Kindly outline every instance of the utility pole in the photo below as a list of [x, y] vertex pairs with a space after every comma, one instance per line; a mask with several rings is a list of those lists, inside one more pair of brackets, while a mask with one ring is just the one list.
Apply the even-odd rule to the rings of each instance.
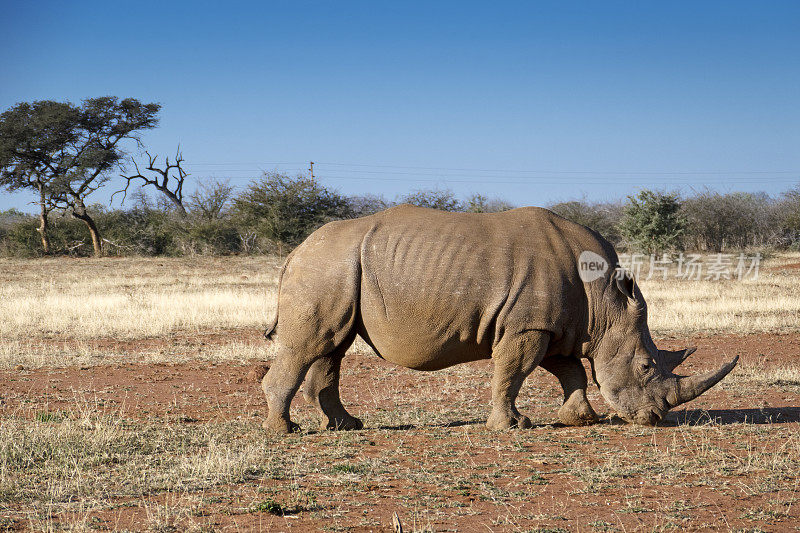
[[315, 178], [313, 168], [314, 162], [312, 161], [310, 161], [310, 166], [309, 168], [310, 176], [312, 180]]

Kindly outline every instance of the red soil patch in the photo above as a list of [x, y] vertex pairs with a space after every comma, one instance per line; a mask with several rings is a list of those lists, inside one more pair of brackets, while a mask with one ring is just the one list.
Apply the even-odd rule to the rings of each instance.
[[800, 262], [798, 263], [794, 263], [782, 265], [773, 266], [768, 268], [770, 270], [776, 271], [781, 270], [789, 270], [800, 269]]
[[[745, 421], [756, 424], [800, 427], [800, 391], [776, 387], [753, 394], [718, 387], [670, 415], [657, 433], [637, 437], [615, 432], [600, 442], [590, 437], [591, 428], [539, 428], [530, 431], [550, 431], [547, 439], [528, 444], [520, 440], [518, 452], [508, 457], [489, 446], [463, 447], [470, 434], [458, 426], [479, 428], [488, 412], [488, 382], [473, 387], [481, 409], [469, 420], [453, 417], [453, 443], [432, 438], [431, 428], [366, 429], [356, 434], [366, 435], [370, 442], [353, 450], [360, 462], [401, 445], [416, 450], [397, 464], [419, 461], [418, 468], [432, 468], [423, 457], [431, 447], [451, 446], [467, 472], [482, 465], [506, 465], [510, 470], [498, 476], [497, 484], [510, 491], [531, 490], [531, 498], [520, 498], [513, 510], [498, 504], [483, 494], [453, 488], [444, 494], [452, 505], [447, 517], [426, 521], [423, 514], [417, 527], [428, 525], [437, 530], [507, 530], [545, 525], [568, 530], [649, 530], [666, 525], [656, 515], [679, 502], [687, 519], [674, 525], [694, 530], [735, 529], [752, 526], [746, 515], [749, 510], [773, 508], [774, 498], [797, 498], [798, 494], [777, 491], [740, 496], [684, 478], [679, 486], [634, 476], [623, 488], [576, 493], [575, 479], [557, 458], [565, 447], [592, 455], [598, 448], [628, 450], [633, 446], [666, 445], [676, 437], [675, 423], [713, 418], [723, 425]], [[257, 362], [216, 364], [197, 361], [173, 364], [115, 364], [91, 367], [0, 371], [0, 419], [13, 416], [34, 418], [37, 413], [74, 409], [77, 404], [87, 404], [91, 409], [116, 411], [135, 420], [162, 416], [169, 423], [196, 423], [250, 417], [257, 424], [267, 409], [259, 385], [251, 374]], [[262, 480], [213, 490], [213, 502], [205, 506], [197, 522], [216, 530], [316, 530], [323, 527], [344, 527], [356, 531], [386, 530], [399, 501], [420, 498], [443, 489], [386, 475], [384, 480], [348, 493], [347, 503], [342, 501], [341, 491], [317, 497], [316, 509], [336, 510], [341, 519], [332, 523], [311, 508], [282, 516], [244, 510], [249, 502], [263, 500]], [[668, 349], [697, 345], [699, 350], [680, 368], [687, 373], [708, 370], [739, 354], [743, 365], [761, 361], [768, 367], [795, 365], [800, 361], [800, 334], [774, 335], [763, 334], [740, 337], [726, 336], [663, 340], [659, 344]], [[356, 416], [384, 407], [370, 402], [367, 385], [376, 386], [391, 366], [376, 357], [357, 354], [345, 358], [341, 397]], [[112, 527], [139, 529], [147, 513], [139, 501], [97, 515], [99, 520]], [[398, 391], [433, 390], [446, 384], [440, 373], [393, 373], [392, 384]], [[527, 384], [551, 399], [561, 398], [555, 378], [537, 370]], [[758, 524], [778, 531], [800, 522], [800, 503], [795, 504], [786, 516], [768, 517]], [[534, 423], [555, 423], [555, 407], [528, 405]], [[323, 432], [302, 437], [302, 445], [310, 450], [330, 444], [332, 434]], [[490, 436], [498, 443], [512, 444], [519, 438], [514, 431]], [[150, 505], [167, 502], [176, 495], [158, 493], [147, 498]], [[540, 485], [519, 485], [534, 471], [547, 483]], [[598, 412], [608, 411], [592, 385], [591, 401]], [[448, 411], [447, 401], [429, 401], [422, 408]], [[203, 342], [230, 340], [230, 332], [207, 336]], [[732, 454], [741, 453], [736, 442], [718, 443]], [[158, 340], [151, 340], [128, 348], [158, 348]], [[636, 499], [629, 512], [619, 513], [635, 491]], [[255, 340], [257, 332], [241, 333], [237, 340]], [[296, 491], [287, 480], [277, 491]], [[488, 372], [491, 361], [472, 363]], [[401, 516], [407, 529], [411, 529], [411, 516]], [[362, 525], [366, 517], [382, 525]], [[731, 484], [748, 482], [731, 475]], [[295, 410], [303, 404], [298, 394]], [[301, 485], [314, 481], [299, 479]]]
[[263, 329], [222, 329], [211, 332], [188, 333], [184, 332], [171, 333], [167, 336], [159, 337], [150, 337], [127, 340], [121, 340], [105, 338], [95, 339], [84, 339], [66, 338], [61, 336], [45, 337], [32, 341], [33, 346], [44, 346], [75, 350], [79, 348], [87, 348], [93, 351], [126, 354], [137, 354], [157, 352], [168, 353], [179, 353], [182, 358], [188, 358], [201, 355], [206, 348], [229, 343], [233, 340], [243, 343], [265, 343]]
[[[34, 413], [44, 409], [55, 410], [73, 408], [77, 401], [97, 402], [120, 411], [124, 416], [145, 417], [175, 414], [199, 420], [224, 419], [262, 411], [266, 407], [257, 379], [261, 365], [255, 361], [239, 363], [219, 363], [191, 361], [173, 364], [163, 363], [150, 364], [126, 363], [85, 367], [0, 371], [0, 379], [4, 384], [4, 390], [0, 392], [0, 416], [23, 412]], [[679, 369], [686, 374], [714, 369], [738, 354], [741, 358], [740, 365], [759, 361], [770, 366], [783, 366], [800, 362], [800, 334], [769, 335], [690, 337], [684, 340], [670, 339], [660, 341], [659, 346], [670, 350], [695, 345], [699, 348]], [[381, 370], [394, 366], [372, 355], [351, 354], [343, 362], [342, 397], [351, 404], [362, 392], [357, 385], [381, 374]], [[399, 387], [412, 389], [438, 383], [437, 373], [419, 372], [392, 376]], [[231, 341], [232, 332], [193, 336], [193, 350], [202, 350], [204, 345]], [[536, 370], [528, 382], [551, 389], [556, 396], [560, 395], [554, 379], [543, 372]], [[144, 351], [157, 347], [155, 338], [117, 344]], [[779, 402], [780, 393], [765, 390], [761, 402]], [[237, 334], [237, 340], [255, 340], [258, 334], [254, 331]], [[471, 364], [488, 370], [492, 367], [490, 360]], [[111, 345], [111, 340], [93, 341], [98, 347]], [[706, 397], [713, 397], [715, 389], [695, 401], [701, 405]], [[182, 344], [181, 339], [171, 339], [167, 344]], [[482, 392], [488, 395], [488, 387]]]

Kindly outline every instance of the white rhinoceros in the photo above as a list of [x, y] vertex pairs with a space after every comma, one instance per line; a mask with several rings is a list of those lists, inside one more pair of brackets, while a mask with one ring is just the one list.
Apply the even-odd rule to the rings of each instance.
[[[514, 403], [525, 378], [539, 365], [555, 375], [563, 387], [565, 401], [558, 414], [563, 423], [573, 425], [591, 423], [597, 418], [586, 397], [587, 378], [580, 359], [590, 359], [602, 396], [625, 421], [653, 425], [671, 408], [697, 397], [732, 371], [737, 358], [714, 372], [688, 377], [677, 377], [672, 371], [693, 349], [675, 352], [657, 350], [648, 330], [646, 304], [633, 278], [615, 275], [618, 258], [611, 244], [593, 231], [544, 209], [528, 207], [494, 214], [450, 213], [403, 205], [367, 217], [329, 223], [312, 234], [289, 255], [281, 273], [277, 317], [265, 334], [275, 342], [276, 358], [261, 383], [270, 409], [264, 427], [283, 433], [296, 429], [289, 416], [290, 402], [305, 378], [304, 396], [322, 414], [322, 429], [358, 429], [363, 424], [344, 409], [339, 396], [340, 363], [356, 335], [360, 335], [383, 359], [411, 369], [434, 370], [481, 359], [493, 359], [492, 410], [486, 425], [491, 428], [530, 427], [532, 422], [518, 411]], [[580, 264], [581, 255], [593, 258], [592, 264]]]

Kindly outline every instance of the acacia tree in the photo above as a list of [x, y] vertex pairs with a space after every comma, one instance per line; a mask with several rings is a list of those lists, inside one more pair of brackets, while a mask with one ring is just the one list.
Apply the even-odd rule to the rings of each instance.
[[76, 142], [79, 119], [79, 111], [70, 104], [50, 101], [40, 101], [31, 103], [22, 103], [0, 114], [0, 185], [10, 191], [29, 189], [37, 193], [40, 224], [38, 230], [40, 234], [44, 253], [51, 253], [48, 232], [49, 223], [48, 217], [53, 208], [51, 197], [52, 184], [58, 174], [52, 170], [60, 167], [60, 159], [65, 147]]
[[[154, 128], [157, 124], [160, 105], [155, 103], [144, 104], [133, 98], [121, 100], [111, 96], [85, 99], [79, 107], [67, 102], [39, 101], [31, 103], [21, 103], [0, 115], [0, 154], [1, 184], [11, 188], [39, 188], [42, 210], [40, 230], [46, 236], [46, 210], [59, 209], [70, 210], [72, 215], [86, 224], [91, 236], [95, 255], [102, 255], [102, 241], [97, 227], [86, 206], [86, 198], [109, 179], [109, 172], [118, 165], [127, 154], [122, 145], [123, 140], [132, 140], [139, 144], [138, 131]], [[49, 248], [44, 237], [43, 246]]]
[[66, 151], [69, 163], [54, 181], [52, 198], [54, 206], [64, 209], [70, 209], [72, 216], [81, 220], [86, 224], [91, 236], [95, 256], [102, 255], [102, 243], [98, 229], [86, 206], [86, 198], [108, 181], [110, 171], [118, 166], [127, 154], [120, 144], [123, 140], [132, 140], [141, 145], [138, 131], [154, 128], [158, 123], [157, 115], [161, 105], [154, 103], [144, 104], [133, 98], [121, 100], [115, 97], [101, 97], [84, 100], [80, 108], [80, 118], [77, 141], [71, 144]]

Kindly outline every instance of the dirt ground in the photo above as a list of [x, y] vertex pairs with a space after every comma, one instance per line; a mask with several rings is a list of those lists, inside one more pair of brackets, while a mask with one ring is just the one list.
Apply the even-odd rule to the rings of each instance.
[[[365, 430], [346, 433], [315, 432], [315, 415], [298, 395], [292, 412], [305, 431], [285, 438], [263, 437], [264, 445], [291, 459], [291, 472], [256, 473], [240, 481], [180, 491], [151, 491], [138, 499], [110, 490], [103, 504], [82, 507], [79, 516], [63, 509], [46, 517], [53, 530], [77, 521], [94, 530], [159, 530], [390, 531], [392, 514], [397, 512], [405, 531], [660, 531], [665, 530], [800, 531], [797, 467], [800, 463], [800, 381], [775, 379], [771, 382], [754, 382], [745, 375], [721, 384], [693, 402], [674, 411], [656, 428], [638, 428], [621, 424], [609, 412], [593, 385], [590, 399], [603, 421], [585, 429], [560, 427], [555, 418], [561, 395], [556, 380], [538, 369], [527, 383], [519, 405], [537, 425], [530, 430], [493, 433], [483, 427], [489, 408], [490, 361], [462, 365], [461, 370], [421, 373], [398, 369], [372, 355], [356, 353], [345, 358], [341, 397], [352, 413], [365, 419]], [[59, 420], [78, 409], [113, 414], [135, 425], [139, 420], [195, 428], [237, 423], [257, 442], [266, 406], [258, 383], [253, 378], [254, 360], [237, 364], [193, 361], [171, 364], [120, 363], [103, 366], [0, 370], [0, 419]], [[667, 349], [697, 344], [698, 352], [682, 367], [687, 373], [714, 368], [737, 353], [743, 357], [739, 367], [765, 369], [796, 368], [800, 351], [800, 334], [760, 335], [660, 340]], [[171, 340], [198, 352], [235, 334], [242, 341], [255, 341], [261, 332], [254, 330]], [[1, 510], [0, 527], [24, 529], [35, 525], [24, 502]], [[139, 341], [147, 349], [165, 340]]]

